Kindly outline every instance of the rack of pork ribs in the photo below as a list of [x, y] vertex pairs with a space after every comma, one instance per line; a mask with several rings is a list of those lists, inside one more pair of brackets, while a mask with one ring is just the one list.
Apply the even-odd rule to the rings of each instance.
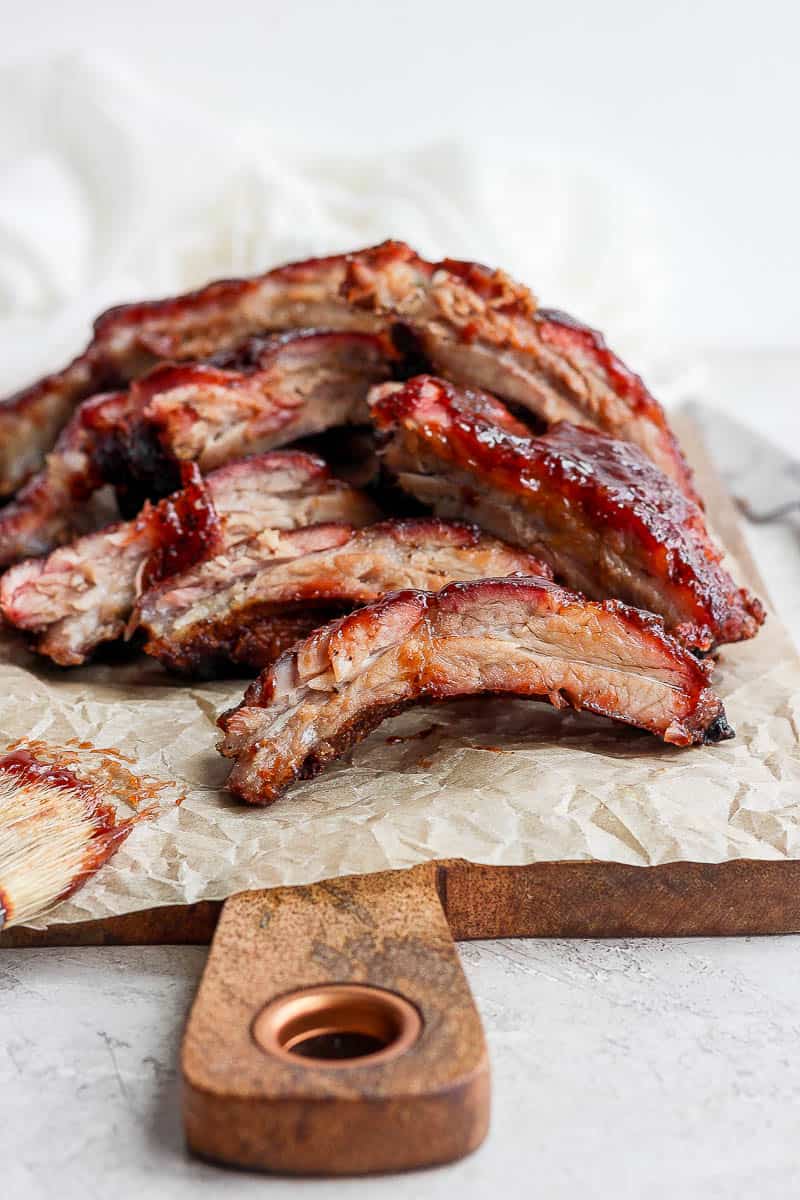
[[[295, 779], [313, 776], [387, 718], [414, 704], [458, 696], [528, 696], [604, 716], [645, 730], [676, 746], [714, 743], [734, 735], [710, 682], [716, 648], [754, 636], [765, 617], [760, 602], [733, 582], [709, 533], [691, 473], [661, 406], [597, 333], [562, 313], [540, 308], [531, 293], [502, 272], [456, 260], [428, 263], [402, 242], [388, 242], [369, 250], [291, 264], [255, 278], [219, 282], [178, 298], [118, 307], [98, 318], [89, 347], [66, 368], [0, 403], [0, 609], [6, 622], [24, 632], [33, 650], [67, 668], [86, 663], [104, 643], [128, 639], [171, 670], [190, 677], [244, 674], [254, 678], [239, 706], [221, 716], [221, 752], [234, 760], [230, 790], [252, 804], [270, 803]], [[107, 525], [109, 502], [119, 518]]]

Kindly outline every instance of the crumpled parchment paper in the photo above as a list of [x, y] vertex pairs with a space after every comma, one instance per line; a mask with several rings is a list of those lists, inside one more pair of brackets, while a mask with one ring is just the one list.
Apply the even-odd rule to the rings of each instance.
[[[176, 784], [187, 794], [182, 806], [165, 805], [157, 819], [138, 825], [114, 858], [81, 890], [42, 919], [41, 925], [87, 920], [161, 905], [223, 898], [244, 888], [305, 883], [340, 874], [400, 868], [433, 858], [458, 857], [493, 865], [592, 858], [647, 866], [673, 860], [716, 861], [741, 857], [772, 859], [800, 857], [800, 660], [773, 613], [754, 642], [724, 649], [714, 680], [738, 737], [719, 746], [682, 750], [662, 745], [653, 737], [588, 715], [556, 711], [545, 704], [499, 699], [450, 702], [406, 713], [379, 728], [352, 755], [312, 781], [300, 783], [269, 809], [255, 809], [235, 803], [223, 788], [230, 764], [215, 752], [217, 714], [241, 699], [242, 680], [189, 684], [176, 681], [146, 657], [63, 672], [35, 658], [9, 633], [0, 634], [0, 739], [40, 738], [60, 744], [73, 737], [121, 750], [135, 759], [136, 770]], [[730, 505], [703, 479], [712, 524], [735, 541]], [[733, 563], [738, 579], [755, 586], [747, 563]]]

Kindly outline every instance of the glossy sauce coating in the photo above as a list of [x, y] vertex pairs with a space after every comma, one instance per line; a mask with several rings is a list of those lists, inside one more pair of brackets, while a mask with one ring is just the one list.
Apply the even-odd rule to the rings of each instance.
[[[402, 327], [424, 340], [436, 326], [445, 340], [468, 347], [481, 342], [488, 355], [518, 355], [518, 366], [540, 382], [566, 389], [570, 401], [592, 423], [638, 442], [691, 494], [692, 478], [660, 406], [637, 377], [608, 350], [600, 335], [560, 313], [538, 309], [533, 293], [502, 271], [452, 259], [433, 262], [422, 259], [405, 242], [389, 241], [364, 250], [291, 264], [249, 279], [223, 280], [174, 298], [119, 306], [98, 317], [89, 348], [68, 367], [0, 403], [0, 413], [20, 441], [0, 464], [0, 492], [7, 492], [26, 467], [12, 465], [29, 449], [33, 462], [82, 398], [101, 388], [124, 386], [160, 362], [225, 356], [252, 335], [310, 325], [395, 338]], [[537, 406], [535, 383], [528, 397], [534, 412]]]
[[547, 515], [553, 531], [568, 537], [572, 531], [576, 553], [596, 552], [598, 545], [586, 544], [587, 528], [600, 540], [608, 530], [621, 539], [637, 568], [666, 583], [680, 597], [689, 621], [684, 635], [705, 650], [716, 641], [730, 641], [754, 635], [764, 616], [760, 602], [736, 586], [720, 562], [721, 554], [708, 535], [701, 509], [635, 447], [596, 431], [561, 422], [541, 437], [518, 437], [489, 418], [471, 392], [430, 376], [417, 376], [398, 390], [382, 389], [370, 407], [374, 423], [382, 434], [419, 438], [426, 451], [442, 463], [444, 479], [450, 466], [476, 481], [466, 502], [479, 505], [482, 489]]
[[149, 556], [142, 573], [142, 584], [145, 588], [170, 575], [187, 569], [202, 559], [211, 555], [220, 544], [222, 534], [220, 521], [208, 488], [203, 481], [196, 465], [190, 462], [182, 467], [183, 488], [154, 507], [148, 507], [136, 522], [146, 521], [151, 523], [158, 539], [158, 546]]

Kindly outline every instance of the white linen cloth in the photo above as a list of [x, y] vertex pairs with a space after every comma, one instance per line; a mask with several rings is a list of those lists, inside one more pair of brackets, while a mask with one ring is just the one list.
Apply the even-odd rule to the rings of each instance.
[[529, 285], [545, 304], [566, 309], [606, 331], [611, 344], [663, 394], [675, 380], [656, 339], [672, 282], [657, 227], [633, 177], [623, 180], [617, 167], [603, 177], [574, 163], [537, 156], [535, 141], [512, 154], [462, 141], [346, 159], [281, 146], [279, 116], [271, 128], [245, 120], [235, 129], [222, 124], [212, 110], [158, 93], [120, 65], [102, 67], [83, 57], [69, 56], [0, 69], [0, 395], [61, 364], [85, 344], [91, 319], [110, 304], [182, 291], [215, 277], [253, 273], [294, 258], [355, 248], [392, 236], [408, 241], [424, 255], [464, 257], [499, 265]]

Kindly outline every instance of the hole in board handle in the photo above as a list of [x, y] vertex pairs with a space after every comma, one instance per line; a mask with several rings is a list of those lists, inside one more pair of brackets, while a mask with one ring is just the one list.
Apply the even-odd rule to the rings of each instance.
[[416, 1007], [403, 997], [385, 989], [359, 984], [329, 984], [301, 989], [273, 1000], [258, 1013], [252, 1025], [252, 1036], [261, 1049], [296, 1065], [338, 1067], [375, 1065], [392, 1060], [408, 1050], [417, 1040], [422, 1030], [422, 1020]]

